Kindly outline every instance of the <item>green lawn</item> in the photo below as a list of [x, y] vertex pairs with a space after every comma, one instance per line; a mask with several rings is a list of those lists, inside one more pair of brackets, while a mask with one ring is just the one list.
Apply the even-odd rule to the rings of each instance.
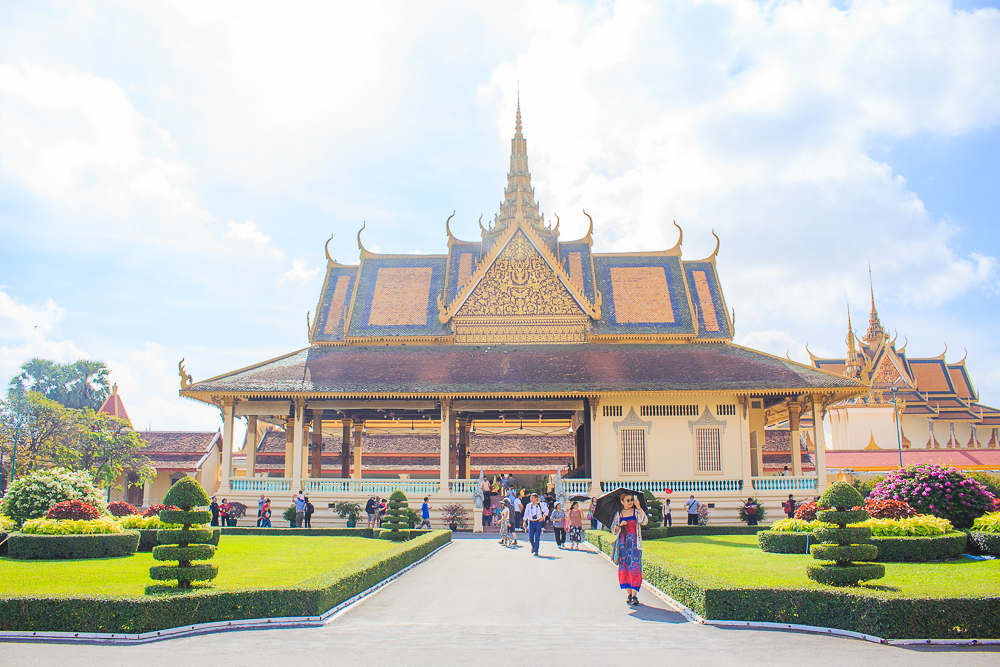
[[[355, 537], [301, 537], [224, 535], [213, 562], [219, 566], [219, 575], [214, 581], [217, 590], [231, 590], [249, 588], [275, 588], [297, 584], [365, 557], [400, 548], [390, 541]], [[49, 561], [28, 561], [0, 558], [0, 596], [44, 595], [67, 596], [108, 595], [144, 597], [145, 585], [156, 584], [149, 577], [149, 567], [155, 563], [151, 553], [138, 553], [132, 556], [120, 558]]]
[[[805, 573], [806, 565], [814, 561], [811, 556], [765, 553], [758, 548], [756, 535], [734, 536], [678, 537], [643, 542], [643, 555], [650, 563], [658, 562], [675, 575], [687, 577], [706, 587], [718, 586], [756, 588], [797, 588], [830, 589], [808, 579]], [[931, 563], [886, 563], [886, 578], [848, 590], [858, 593], [880, 596], [931, 597], [986, 596], [1000, 596], [1000, 560], [978, 561], [963, 558], [954, 561]]]

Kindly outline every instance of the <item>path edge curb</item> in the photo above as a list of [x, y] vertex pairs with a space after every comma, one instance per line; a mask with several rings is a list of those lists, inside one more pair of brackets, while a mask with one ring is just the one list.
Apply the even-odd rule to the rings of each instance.
[[278, 617], [202, 623], [143, 633], [84, 633], [44, 631], [12, 631], [0, 632], [0, 642], [47, 643], [75, 643], [117, 645], [124, 644], [133, 645], [191, 636], [238, 630], [313, 627], [321, 627], [363, 600], [453, 544], [450, 540], [425, 556], [354, 596], [340, 603], [318, 616]]

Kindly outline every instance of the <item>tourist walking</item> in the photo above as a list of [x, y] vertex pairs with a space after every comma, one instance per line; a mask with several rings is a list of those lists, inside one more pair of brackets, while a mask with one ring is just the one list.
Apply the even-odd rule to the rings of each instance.
[[514, 529], [522, 529], [523, 525], [524, 507], [521, 499], [515, 496], [513, 500], [514, 516]]
[[578, 501], [573, 501], [567, 514], [567, 519], [569, 527], [568, 534], [571, 545], [570, 549], [577, 550], [583, 539], [583, 514], [579, 507]]
[[667, 498], [663, 506], [663, 522], [665, 526], [672, 526], [671, 499]]
[[297, 528], [301, 528], [303, 527], [305, 508], [305, 497], [303, 492], [301, 489], [295, 497], [295, 504], [296, 518], [295, 523]]
[[261, 527], [266, 528], [272, 528], [271, 519], [271, 502], [269, 498], [265, 500], [265, 502], [261, 514]]
[[641, 508], [637, 506], [634, 496], [624, 493], [620, 498], [623, 508], [612, 517], [611, 530], [616, 539], [615, 548], [619, 569], [618, 573], [620, 588], [627, 591], [627, 605], [638, 605], [637, 593], [642, 583], [642, 547], [641, 526], [646, 525], [649, 520]]
[[758, 514], [758, 507], [752, 498], [748, 498], [743, 508], [747, 518], [747, 522], [748, 526], [754, 526], [758, 525], [757, 512]]
[[418, 524], [417, 529], [421, 529], [425, 527], [431, 530], [430, 517], [430, 508], [428, 502], [428, 497], [424, 497], [421, 507], [421, 522]]
[[793, 494], [789, 494], [788, 499], [783, 505], [787, 518], [793, 518], [797, 507], [797, 503], [794, 498]]
[[305, 497], [304, 512], [304, 521], [303, 525], [307, 528], [311, 528], [311, 517], [315, 510], [314, 505], [310, 502], [308, 497]]
[[215, 527], [219, 526], [219, 522], [221, 510], [220, 506], [217, 500], [216, 496], [212, 496], [211, 500], [210, 509], [212, 515], [211, 526]]
[[539, 501], [539, 497], [537, 493], [532, 493], [530, 497], [530, 503], [524, 508], [523, 515], [523, 519], [527, 522], [527, 526], [532, 555], [538, 556], [541, 536], [544, 523], [546, 519], [546, 515], [543, 510], [543, 506]]
[[566, 536], [567, 516], [565, 511], [561, 507], [561, 503], [556, 502], [550, 515], [550, 519], [552, 523], [557, 548], [562, 549], [566, 540]]
[[261, 527], [263, 519], [263, 510], [265, 503], [265, 498], [264, 494], [261, 494], [258, 503], [258, 510], [257, 521], [256, 523], [257, 527]]
[[377, 509], [376, 496], [371, 496], [365, 506], [365, 511], [367, 515], [368, 524], [368, 528], [375, 528], [375, 514]]
[[685, 505], [687, 512], [687, 525], [692, 526], [697, 526], [699, 523], [699, 517], [698, 515], [700, 507], [700, 503], [695, 498], [693, 493], [686, 502]]
[[503, 504], [499, 517], [500, 537], [499, 543], [505, 546], [517, 546], [516, 536], [511, 527], [511, 518], [510, 505], [505, 501]]

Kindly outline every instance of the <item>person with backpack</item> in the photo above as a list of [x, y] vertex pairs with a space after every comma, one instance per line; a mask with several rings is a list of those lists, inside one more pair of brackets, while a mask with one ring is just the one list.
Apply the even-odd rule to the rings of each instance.
[[304, 513], [303, 520], [303, 527], [311, 528], [311, 517], [315, 510], [314, 505], [310, 501], [308, 497], [305, 497]]
[[743, 508], [747, 517], [747, 522], [748, 526], [754, 526], [758, 525], [757, 514], [758, 508], [752, 497], [748, 499]]
[[270, 498], [266, 499], [261, 512], [261, 519], [260, 526], [263, 528], [272, 528], [271, 519], [271, 503]]
[[687, 512], [687, 525], [691, 526], [695, 526], [699, 525], [699, 515], [700, 503], [695, 498], [693, 493], [686, 502], [685, 505]]
[[783, 508], [788, 518], [793, 518], [797, 507], [797, 503], [794, 498], [793, 494], [789, 494], [788, 499], [784, 504], [783, 502]]

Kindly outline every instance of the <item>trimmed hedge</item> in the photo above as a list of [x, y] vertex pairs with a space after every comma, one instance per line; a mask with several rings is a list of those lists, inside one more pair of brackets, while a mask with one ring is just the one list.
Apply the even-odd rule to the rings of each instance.
[[924, 536], [907, 536], [871, 537], [870, 542], [878, 547], [878, 556], [875, 560], [882, 562], [915, 562], [952, 559], [961, 557], [966, 547], [967, 536], [964, 532], [955, 531], [944, 535]]
[[45, 560], [117, 557], [134, 554], [138, 548], [139, 540], [139, 531], [127, 530], [121, 533], [105, 534], [55, 535], [44, 535], [13, 533], [8, 541], [8, 554], [11, 558]]
[[7, 541], [8, 533], [0, 530], [0, 555], [3, 555], [7, 553]]
[[[865, 581], [876, 580], [885, 577], [885, 567], [882, 563], [858, 562], [849, 562], [844, 565], [829, 566], [821, 564], [812, 564], [807, 566], [807, 575], [817, 583], [834, 586], [850, 586]], [[854, 549], [864, 545], [854, 545]]]
[[871, 544], [858, 544], [840, 545], [828, 543], [812, 545], [810, 551], [814, 559], [825, 561], [835, 561], [839, 564], [855, 561], [872, 561], [876, 560], [878, 553], [877, 547]]
[[968, 531], [968, 544], [971, 550], [980, 553], [1000, 556], [1000, 533], [996, 533], [977, 531]]
[[[139, 529], [140, 539], [138, 551], [147, 552], [152, 551], [154, 547], [160, 544], [157, 537], [158, 529]], [[211, 544], [215, 546], [219, 546], [220, 539], [223, 529], [219, 527], [214, 527], [210, 529], [214, 537], [206, 544]]]
[[808, 554], [810, 545], [818, 542], [811, 532], [793, 532], [765, 530], [757, 533], [759, 547], [763, 552], [786, 554]]
[[215, 546], [207, 544], [196, 544], [184, 547], [172, 545], [159, 545], [153, 548], [153, 556], [156, 561], [182, 561], [207, 560], [213, 557], [216, 550]]
[[394, 541], [407, 541], [428, 533], [431, 531], [424, 529], [419, 530], [413, 529], [404, 529], [397, 531], [392, 531], [388, 529], [381, 529], [377, 537], [380, 539], [384, 539]]
[[218, 566], [213, 564], [193, 564], [188, 566], [166, 565], [154, 566], [150, 567], [150, 578], [157, 581], [169, 581], [180, 580], [189, 582], [196, 581], [209, 581], [217, 577], [218, 573]]
[[158, 516], [160, 521], [167, 524], [190, 525], [197, 525], [208, 524], [212, 519], [212, 515], [210, 511], [198, 510], [187, 511], [181, 510], [162, 510]]
[[330, 572], [293, 587], [236, 591], [200, 590], [185, 595], [124, 598], [102, 597], [71, 598], [57, 597], [16, 597], [0, 598], [0, 631], [49, 631], [115, 633], [142, 633], [199, 623], [273, 617], [317, 616], [376, 584], [451, 541], [450, 531], [433, 531], [386, 553], [373, 555], [340, 570]]
[[374, 530], [370, 528], [261, 528], [245, 526], [247, 527], [222, 527], [222, 533], [226, 535], [250, 535], [273, 536], [329, 536], [374, 538]]
[[[887, 598], [859, 594], [850, 590], [822, 589], [758, 589], [709, 587], [670, 571], [669, 563], [646, 555], [643, 560], [643, 577], [653, 585], [707, 619], [797, 624], [836, 628], [893, 639], [941, 638], [946, 639], [999, 638], [1000, 634], [1000, 598]], [[610, 532], [589, 530], [586, 534], [586, 540], [610, 555], [614, 543]]]

